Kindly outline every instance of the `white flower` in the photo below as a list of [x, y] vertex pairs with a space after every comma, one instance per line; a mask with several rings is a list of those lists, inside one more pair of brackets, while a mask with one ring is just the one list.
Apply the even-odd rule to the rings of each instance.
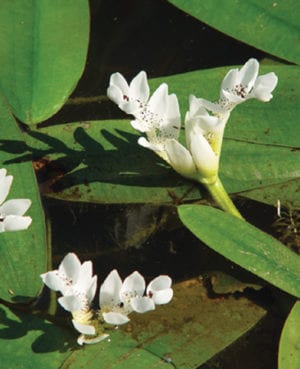
[[139, 144], [144, 147], [154, 151], [165, 160], [168, 162], [168, 158], [166, 154], [165, 144], [168, 140], [173, 139], [178, 140], [180, 133], [180, 129], [181, 121], [178, 100], [175, 94], [168, 95], [168, 86], [165, 84], [161, 84], [153, 94], [150, 99], [144, 110], [137, 119], [131, 122], [133, 127], [141, 132], [145, 132], [147, 139], [144, 137], [140, 137], [138, 141]]
[[261, 101], [266, 102], [272, 100], [272, 92], [275, 88], [279, 79], [273, 72], [258, 76], [259, 66], [259, 62], [255, 59], [252, 58], [247, 61], [241, 69], [231, 69], [224, 78], [221, 86], [219, 103], [214, 103], [201, 98], [203, 106], [214, 113], [221, 114], [227, 111], [231, 111], [235, 106], [249, 99], [255, 98]]
[[14, 199], [4, 202], [10, 190], [13, 180], [13, 176], [10, 175], [6, 176], [7, 171], [3, 167], [0, 171], [0, 232], [11, 231], [15, 231], [27, 229], [30, 225], [33, 219], [29, 216], [23, 216], [30, 206], [31, 204], [31, 199]]
[[107, 90], [108, 97], [118, 105], [120, 109], [129, 114], [134, 115], [135, 119], [131, 123], [134, 129], [146, 134], [147, 140], [144, 136], [137, 141], [141, 146], [146, 147], [154, 151], [165, 160], [167, 160], [164, 144], [167, 139], [173, 138], [178, 139], [180, 131], [180, 112], [177, 98], [175, 94], [168, 95], [168, 86], [164, 83], [160, 85], [149, 99], [149, 88], [146, 73], [142, 71], [131, 81], [130, 86], [120, 73], [114, 73], [110, 78], [110, 84]]
[[113, 270], [107, 277], [100, 288], [100, 295], [99, 295], [101, 311], [104, 319], [108, 324], [121, 325], [127, 323], [129, 320], [128, 316], [133, 310], [143, 312], [154, 309], [154, 304], [152, 300], [143, 296], [145, 291], [145, 280], [138, 272], [134, 272], [125, 279], [123, 283], [117, 271]]
[[154, 279], [148, 286], [145, 295], [145, 281], [142, 275], [136, 271], [134, 272], [125, 279], [123, 283], [117, 271], [113, 270], [108, 276], [100, 288], [100, 303], [102, 315], [105, 321], [110, 324], [119, 325], [126, 324], [129, 320], [128, 315], [132, 312], [143, 313], [155, 309], [155, 304], [163, 304], [167, 303], [172, 299], [173, 293], [171, 286], [171, 278], [167, 276], [160, 276]]
[[120, 109], [129, 114], [136, 114], [139, 110], [143, 108], [149, 97], [149, 88], [146, 74], [143, 70], [131, 81], [130, 86], [123, 76], [119, 73], [115, 73], [111, 75], [109, 85], [107, 92], [108, 97], [118, 105]]
[[220, 151], [223, 134], [225, 125], [223, 120], [217, 117], [209, 115], [205, 108], [201, 104], [197, 98], [190, 96], [190, 108], [185, 117], [185, 132], [187, 148], [182, 145], [179, 141], [172, 139], [165, 142], [165, 147], [169, 162], [174, 169], [180, 174], [185, 177], [196, 180], [203, 183], [212, 183], [216, 180], [218, 172]]
[[97, 276], [92, 276], [92, 265], [91, 261], [87, 261], [82, 264], [75, 253], [68, 253], [62, 261], [57, 270], [50, 271], [41, 275], [43, 281], [47, 286], [55, 291], [60, 291], [63, 296], [58, 299], [59, 303], [68, 311], [75, 312], [73, 311], [84, 310], [88, 311], [91, 303], [95, 295], [97, 284]]

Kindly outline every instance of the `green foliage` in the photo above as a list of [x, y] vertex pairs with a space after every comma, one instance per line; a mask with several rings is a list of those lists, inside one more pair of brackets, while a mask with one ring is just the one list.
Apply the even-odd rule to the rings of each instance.
[[74, 330], [65, 329], [38, 318], [21, 313], [13, 313], [3, 306], [0, 309], [0, 337], [6, 340], [5, 351], [1, 351], [1, 358], [3, 367], [18, 367], [21, 362], [26, 369], [45, 368], [77, 369], [87, 367], [91, 369], [130, 368], [171, 368], [175, 366], [182, 369], [194, 368], [204, 363], [217, 353], [228, 346], [255, 325], [266, 314], [265, 310], [243, 297], [238, 300], [232, 296], [217, 303], [209, 297], [201, 279], [195, 278], [178, 284], [174, 286], [175, 297], [170, 304], [158, 307], [155, 311], [144, 314], [132, 314], [130, 323], [123, 328], [110, 331], [110, 339], [94, 345], [90, 345], [80, 348], [74, 340], [78, 333]]
[[[8, 199], [17, 198], [28, 198], [32, 200], [32, 204], [26, 215], [31, 215], [33, 222], [27, 231], [7, 232], [0, 234], [1, 239], [0, 250], [0, 297], [11, 302], [23, 302], [36, 296], [39, 292], [42, 286], [39, 274], [46, 270], [46, 249], [45, 230], [43, 210], [40, 201], [39, 192], [31, 162], [20, 162], [14, 163], [15, 153], [15, 147], [11, 146], [10, 150], [0, 151], [0, 168], [5, 167], [9, 174], [13, 175], [14, 179]], [[0, 101], [0, 123], [1, 139], [18, 141], [22, 145], [22, 135], [16, 123], [3, 100]]]
[[1, 367], [6, 368], [35, 369], [40, 368], [55, 369], [60, 368], [62, 362], [66, 359], [75, 343], [75, 339], [65, 330], [43, 319], [21, 312], [13, 312], [1, 304], [0, 309], [0, 337], [5, 343], [5, 350], [3, 344], [1, 351]]
[[300, 62], [300, 47], [299, 43], [300, 33], [299, 21], [300, 15], [300, 3], [296, 0], [275, 1], [257, 0], [246, 1], [240, 0], [208, 0], [204, 1], [194, 0], [169, 0], [170, 2], [191, 15], [217, 29], [239, 40], [273, 55], [285, 60], [299, 64]]
[[180, 218], [186, 227], [197, 237], [210, 247], [230, 260], [279, 288], [297, 297], [300, 297], [300, 256], [289, 250], [285, 246], [275, 239], [244, 221], [236, 218], [231, 215], [211, 207], [192, 205], [183, 205], [179, 207], [179, 214]]
[[298, 369], [300, 366], [300, 349], [299, 344], [300, 336], [299, 332], [300, 316], [300, 303], [298, 300], [294, 305], [291, 311], [286, 320], [281, 336], [280, 341], [278, 363], [278, 369], [284, 369], [288, 368], [291, 369]]
[[0, 58], [1, 62], [0, 79], [0, 88], [10, 104], [15, 115], [22, 121], [29, 124], [37, 123], [48, 118], [60, 109], [78, 82], [84, 68], [88, 44], [89, 28], [89, 5], [87, 0], [78, 0], [75, 7], [73, 0], [30, 0], [25, 2], [21, 0], [1, 0], [0, 23], [1, 38], [0, 43]]

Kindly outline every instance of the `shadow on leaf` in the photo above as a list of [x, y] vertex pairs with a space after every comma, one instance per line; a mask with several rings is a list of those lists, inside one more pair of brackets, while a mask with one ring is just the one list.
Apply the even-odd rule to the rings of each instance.
[[[130, 186], [153, 187], [173, 187], [181, 186], [186, 182], [153, 153], [138, 146], [137, 141], [137, 135], [118, 129], [111, 131], [104, 129], [96, 130], [93, 126], [90, 132], [81, 126], [74, 128], [70, 127], [70, 132], [64, 140], [58, 138], [60, 133], [56, 131], [56, 137], [37, 131], [27, 130], [26, 135], [26, 143], [13, 140], [0, 140], [0, 150], [16, 154], [18, 157], [8, 160], [5, 164], [27, 161], [33, 161], [35, 165], [39, 182], [46, 183], [46, 192], [59, 192], [71, 187], [79, 185], [89, 186], [92, 182], [100, 182]], [[63, 132], [64, 136], [70, 124]]]
[[38, 353], [47, 353], [56, 351], [61, 352], [66, 352], [76, 347], [76, 337], [72, 335], [65, 329], [63, 329], [49, 322], [32, 315], [17, 311], [13, 311], [3, 307], [4, 308], [0, 308], [0, 339], [9, 340], [16, 340], [15, 345], [16, 349], [22, 346], [26, 347], [29, 343], [33, 352]]

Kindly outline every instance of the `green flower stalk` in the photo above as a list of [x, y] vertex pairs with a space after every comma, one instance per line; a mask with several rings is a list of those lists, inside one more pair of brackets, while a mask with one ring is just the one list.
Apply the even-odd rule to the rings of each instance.
[[257, 60], [251, 58], [240, 70], [234, 69], [229, 71], [222, 82], [219, 101], [215, 103], [191, 95], [189, 99], [189, 110], [185, 116], [185, 131], [186, 147], [179, 142], [181, 120], [178, 101], [176, 95], [168, 93], [168, 86], [164, 83], [160, 85], [149, 99], [149, 88], [146, 74], [143, 70], [135, 77], [129, 85], [121, 74], [116, 73], [111, 76], [109, 87], [107, 91], [108, 97], [118, 105], [120, 109], [136, 117], [131, 123], [136, 130], [144, 133], [146, 137], [140, 137], [138, 143], [142, 146], [152, 150], [163, 159], [178, 173], [187, 178], [198, 182], [205, 186], [213, 198], [222, 209], [242, 219], [242, 217], [227, 194], [218, 176], [220, 157], [225, 127], [232, 111], [235, 106], [249, 99], [254, 98], [263, 101], [269, 101], [272, 97], [271, 93], [277, 84], [277, 77], [273, 72], [258, 77], [259, 64]]

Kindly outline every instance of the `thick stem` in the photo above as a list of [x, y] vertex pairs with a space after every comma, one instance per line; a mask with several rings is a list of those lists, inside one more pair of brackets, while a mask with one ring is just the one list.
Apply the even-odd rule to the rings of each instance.
[[215, 201], [220, 207], [223, 210], [241, 219], [244, 219], [232, 201], [224, 188], [222, 183], [218, 177], [217, 179], [214, 183], [210, 183], [204, 184], [207, 189]]

